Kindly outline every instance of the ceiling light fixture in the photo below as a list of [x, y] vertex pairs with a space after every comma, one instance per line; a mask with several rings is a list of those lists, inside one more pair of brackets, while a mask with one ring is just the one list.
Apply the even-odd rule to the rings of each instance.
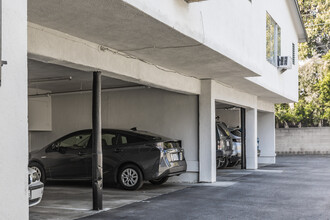
[[33, 79], [29, 80], [29, 84], [44, 83], [49, 83], [61, 81], [68, 81], [72, 80], [72, 76], [68, 76], [70, 77], [57, 77], [45, 78]]

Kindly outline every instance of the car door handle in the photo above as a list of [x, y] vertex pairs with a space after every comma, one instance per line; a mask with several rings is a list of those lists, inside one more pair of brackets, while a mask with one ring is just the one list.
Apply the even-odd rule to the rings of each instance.
[[81, 156], [86, 155], [86, 153], [82, 152], [78, 152], [78, 155]]
[[113, 150], [115, 151], [113, 152], [118, 153], [123, 151], [124, 150], [117, 148]]

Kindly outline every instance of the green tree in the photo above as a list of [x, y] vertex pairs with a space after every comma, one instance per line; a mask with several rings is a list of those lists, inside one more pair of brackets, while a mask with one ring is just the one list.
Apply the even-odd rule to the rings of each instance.
[[299, 57], [302, 61], [299, 70], [299, 101], [293, 105], [280, 104], [275, 106], [276, 114], [276, 120], [277, 126], [324, 126], [329, 125], [330, 119], [330, 75], [330, 55], [329, 51], [330, 45], [330, 4], [329, 0], [298, 0], [308, 36], [308, 42], [299, 44]]
[[325, 55], [329, 51], [330, 45], [330, 4], [329, 0], [298, 0], [302, 17], [305, 25], [308, 36], [308, 42], [299, 44], [299, 51], [300, 59], [310, 58], [316, 55]]

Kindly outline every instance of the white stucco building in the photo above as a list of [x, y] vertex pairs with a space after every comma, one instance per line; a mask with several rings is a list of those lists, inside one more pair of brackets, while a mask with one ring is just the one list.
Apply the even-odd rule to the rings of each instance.
[[[2, 60], [9, 62], [2, 66], [0, 93], [0, 144], [1, 148], [0, 163], [2, 177], [0, 181], [0, 219], [28, 219], [27, 167], [29, 150], [38, 149], [57, 138], [70, 132], [91, 127], [91, 91], [92, 72], [98, 70], [102, 72], [102, 119], [103, 127], [120, 128], [135, 127], [182, 140], [189, 171], [174, 181], [205, 182], [216, 182], [215, 152], [215, 117], [222, 112], [222, 119], [236, 126], [242, 119], [230, 113], [225, 113], [221, 106], [232, 106], [245, 109], [246, 139], [246, 169], [257, 169], [258, 163], [275, 163], [275, 136], [274, 103], [293, 102], [298, 100], [298, 43], [307, 39], [296, 0], [210, 0], [188, 3], [184, 0], [77, 0], [2, 0]], [[277, 66], [277, 56], [288, 56], [292, 58], [293, 66], [285, 71]], [[260, 141], [261, 155], [257, 158], [257, 137]]]

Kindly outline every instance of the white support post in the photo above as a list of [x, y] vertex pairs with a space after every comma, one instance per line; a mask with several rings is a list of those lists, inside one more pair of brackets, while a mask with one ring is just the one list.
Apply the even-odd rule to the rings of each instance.
[[259, 146], [261, 151], [260, 156], [258, 159], [259, 164], [260, 163], [273, 164], [276, 162], [275, 157], [276, 159], [275, 148], [275, 116], [273, 112], [258, 112], [258, 128]]
[[254, 109], [247, 109], [246, 112], [246, 169], [257, 169], [258, 167], [257, 146], [257, 109], [253, 108]]
[[202, 80], [201, 85], [201, 94], [199, 97], [199, 159], [199, 182], [216, 182], [216, 154], [215, 131], [215, 100], [212, 94], [212, 85], [214, 83], [210, 80]]

